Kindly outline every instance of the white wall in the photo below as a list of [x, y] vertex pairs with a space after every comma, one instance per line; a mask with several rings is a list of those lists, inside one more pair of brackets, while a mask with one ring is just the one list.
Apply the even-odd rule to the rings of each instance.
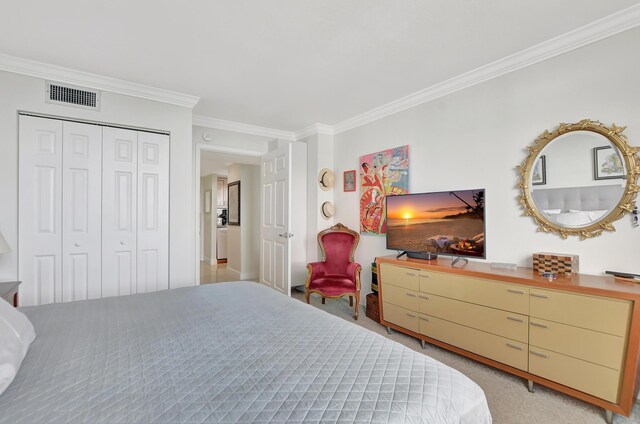
[[45, 81], [41, 79], [0, 71], [0, 183], [0, 230], [5, 236], [13, 251], [8, 254], [0, 255], [0, 281], [18, 279], [17, 243], [18, 239], [18, 111], [51, 115], [167, 131], [171, 133], [170, 185], [170, 288], [194, 285], [195, 246], [194, 233], [195, 216], [193, 188], [192, 123], [192, 109], [108, 92], [102, 92], [100, 112], [45, 103]]
[[321, 231], [333, 225], [334, 218], [326, 219], [321, 215], [321, 207], [323, 203], [327, 201], [334, 202], [334, 191], [341, 189], [341, 175], [336, 174], [335, 186], [333, 190], [324, 191], [319, 188], [318, 177], [321, 169], [326, 168], [333, 170], [333, 136], [317, 134], [308, 137], [302, 140], [307, 146], [307, 241], [306, 245], [307, 253], [307, 262], [314, 262], [321, 259], [321, 254], [317, 242], [317, 234]]
[[228, 184], [240, 180], [240, 226], [228, 225], [227, 258], [227, 267], [230, 274], [239, 279], [257, 279], [259, 275], [259, 262], [260, 228], [259, 222], [260, 210], [260, 200], [259, 196], [260, 186], [260, 168], [254, 165], [234, 164], [229, 167]]
[[[640, 236], [640, 229], [633, 230], [629, 216], [614, 224], [618, 231], [593, 239], [581, 241], [577, 238], [563, 240], [558, 236], [536, 232], [536, 227], [530, 218], [522, 216], [516, 199], [519, 193], [516, 186], [517, 174], [514, 167], [525, 159], [527, 146], [543, 131], [554, 127], [561, 122], [576, 122], [584, 118], [596, 119], [608, 124], [628, 125], [626, 133], [632, 145], [640, 145], [640, 54], [640, 29], [635, 29], [572, 52], [362, 126], [336, 136], [334, 150], [334, 169], [336, 173], [358, 168], [358, 156], [404, 144], [410, 144], [411, 192], [436, 191], [485, 187], [486, 191], [488, 261], [513, 262], [530, 267], [532, 252], [543, 251], [579, 254], [581, 272], [599, 274], [609, 269], [639, 273], [637, 244]], [[363, 265], [363, 292], [370, 290], [370, 272], [368, 264], [377, 256], [393, 253], [385, 250], [385, 237], [363, 236], [355, 258]], [[336, 207], [335, 221], [357, 229], [359, 213], [358, 193], [345, 193], [340, 189], [334, 192]]]
[[[198, 126], [193, 126], [193, 144], [202, 144], [217, 147], [221, 147], [230, 153], [238, 153], [238, 151], [251, 151], [261, 155], [267, 153], [269, 142], [273, 140], [272, 138], [245, 134], [224, 130], [207, 128]], [[210, 133], [212, 137], [212, 141], [206, 142], [202, 137], [204, 132]]]

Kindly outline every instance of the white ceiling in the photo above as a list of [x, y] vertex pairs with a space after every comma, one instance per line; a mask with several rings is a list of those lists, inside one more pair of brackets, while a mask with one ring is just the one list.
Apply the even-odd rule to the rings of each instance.
[[228, 176], [228, 167], [233, 164], [237, 164], [260, 165], [260, 157], [256, 156], [251, 156], [230, 154], [213, 152], [201, 151], [201, 170], [200, 175], [205, 176], [211, 174], [215, 174], [223, 176]]
[[446, 1], [424, 0], [192, 0], [183, 2], [164, 0], [120, 0], [98, 1], [76, 0], [0, 0], [0, 52], [26, 58], [148, 85], [200, 96], [201, 100], [194, 110], [194, 114], [291, 131], [295, 131], [317, 122], [332, 125], [389, 102], [562, 34], [635, 4], [638, 0], [452, 0]]

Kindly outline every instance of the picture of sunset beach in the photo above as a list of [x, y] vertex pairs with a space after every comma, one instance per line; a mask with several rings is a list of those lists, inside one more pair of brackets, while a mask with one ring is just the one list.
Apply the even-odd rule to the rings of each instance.
[[395, 196], [387, 197], [387, 249], [414, 252], [429, 252], [441, 254], [481, 257], [485, 257], [484, 189], [476, 190], [452, 191]]

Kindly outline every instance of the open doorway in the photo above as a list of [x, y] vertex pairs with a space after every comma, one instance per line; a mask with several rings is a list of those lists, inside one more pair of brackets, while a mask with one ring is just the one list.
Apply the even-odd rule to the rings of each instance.
[[259, 275], [260, 205], [260, 154], [240, 154], [211, 151], [202, 147], [199, 151], [198, 166], [199, 170], [197, 183], [199, 196], [199, 278], [200, 284], [207, 284], [243, 280], [257, 280]]

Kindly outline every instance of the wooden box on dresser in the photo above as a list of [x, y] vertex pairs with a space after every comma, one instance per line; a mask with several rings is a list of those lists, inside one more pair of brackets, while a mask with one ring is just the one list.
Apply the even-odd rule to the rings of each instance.
[[610, 277], [579, 274], [559, 277], [551, 282], [528, 268], [513, 270], [493, 269], [486, 263], [469, 263], [463, 268], [451, 268], [451, 259], [422, 260], [391, 257], [378, 257], [379, 293], [381, 324], [433, 344], [527, 379], [531, 392], [535, 382], [604, 408], [608, 423], [612, 421], [614, 412], [629, 415], [636, 400], [640, 336], [640, 286], [632, 283], [619, 282]]

